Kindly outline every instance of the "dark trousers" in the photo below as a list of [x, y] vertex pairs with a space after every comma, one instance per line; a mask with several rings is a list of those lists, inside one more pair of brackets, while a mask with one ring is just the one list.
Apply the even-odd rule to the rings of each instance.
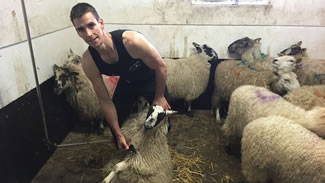
[[[113, 101], [117, 112], [118, 122], [121, 128], [124, 122], [129, 116], [132, 109], [137, 99], [137, 98], [141, 96], [146, 98], [151, 106], [152, 103], [155, 95], [155, 91], [156, 83], [155, 85], [155, 80], [154, 78], [149, 81], [139, 84], [136, 85], [129, 82], [120, 79], [116, 87], [113, 97]], [[169, 96], [167, 87], [166, 86], [164, 93], [165, 99], [166, 97], [167, 102], [169, 102]], [[115, 144], [117, 145], [116, 137], [113, 132], [112, 134], [113, 134]]]

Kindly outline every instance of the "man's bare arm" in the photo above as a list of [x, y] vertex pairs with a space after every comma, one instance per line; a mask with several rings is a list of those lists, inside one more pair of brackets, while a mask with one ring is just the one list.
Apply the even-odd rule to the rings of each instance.
[[[109, 96], [109, 94], [105, 86], [104, 82], [100, 73], [97, 67], [92, 59], [90, 54], [87, 49], [87, 51], [83, 54], [82, 61], [82, 66], [84, 71], [86, 75], [90, 80], [93, 86], [98, 99], [102, 110], [107, 121], [118, 141], [118, 147], [121, 148], [128, 148], [128, 146], [122, 133], [121, 132], [118, 122], [118, 119], [116, 109], [114, 104], [112, 100]], [[123, 142], [119, 142], [119, 139], [123, 140], [121, 141]], [[121, 145], [125, 147], [120, 147]]]
[[135, 58], [141, 59], [147, 66], [154, 70], [155, 70], [156, 76], [156, 91], [155, 96], [153, 102], [153, 104], [158, 104], [162, 106], [162, 107], [166, 109], [170, 109], [170, 107], [164, 96], [164, 91], [166, 86], [167, 72], [167, 68], [166, 64], [163, 60], [158, 52], [154, 46], [149, 42], [146, 39], [142, 34], [132, 31], [126, 31], [123, 35], [123, 42], [127, 50], [132, 57]]

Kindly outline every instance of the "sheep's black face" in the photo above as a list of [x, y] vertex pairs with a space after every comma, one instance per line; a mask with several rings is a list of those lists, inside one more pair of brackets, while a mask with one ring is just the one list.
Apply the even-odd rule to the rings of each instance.
[[300, 41], [296, 44], [294, 44], [289, 47], [290, 48], [285, 49], [278, 54], [279, 56], [288, 55], [300, 55], [304, 54], [304, 53], [306, 50], [306, 48], [301, 48], [301, 44], [302, 42]]
[[155, 105], [153, 107], [152, 105], [149, 109], [146, 120], [144, 126], [146, 130], [151, 129], [159, 124], [161, 120], [163, 120], [166, 115], [166, 113], [162, 106]]
[[214, 49], [209, 46], [206, 44], [200, 45], [194, 42], [192, 43], [196, 50], [198, 54], [203, 53], [207, 55], [208, 57], [208, 61], [211, 62], [217, 60], [218, 60], [218, 56]]
[[53, 68], [54, 72], [54, 80], [55, 78], [54, 85], [54, 93], [58, 95], [62, 93], [65, 90], [71, 85], [71, 80], [75, 75], [79, 75], [78, 74], [73, 72], [73, 73], [69, 71], [69, 69], [62, 67], [60, 67], [56, 65], [55, 64]]
[[205, 44], [202, 46], [205, 53], [207, 55], [211, 58], [209, 61], [210, 62], [218, 60], [218, 56], [214, 49]]
[[54, 86], [54, 93], [58, 95], [62, 93], [64, 89], [64, 88], [66, 85], [68, 78], [69, 80], [67, 72], [65, 68], [57, 67], [54, 70], [54, 79], [55, 77]]
[[194, 42], [192, 42], [192, 44], [195, 48], [198, 54], [202, 52], [202, 49], [200, 45]]
[[259, 38], [255, 40], [248, 38], [250, 37], [245, 37], [240, 39], [239, 39], [235, 41], [228, 46], [228, 50], [229, 54], [234, 54], [240, 56], [249, 49], [252, 48], [256, 41], [256, 40], [260, 39], [259, 40], [261, 39]]

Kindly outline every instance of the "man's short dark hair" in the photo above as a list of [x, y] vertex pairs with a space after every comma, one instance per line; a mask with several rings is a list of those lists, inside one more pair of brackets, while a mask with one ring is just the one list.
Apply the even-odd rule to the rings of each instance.
[[79, 3], [74, 6], [73, 7], [71, 10], [70, 15], [70, 19], [73, 24], [73, 19], [82, 17], [85, 14], [89, 12], [91, 12], [93, 14], [97, 21], [98, 21], [99, 17], [99, 16], [95, 8], [91, 5], [87, 3]]

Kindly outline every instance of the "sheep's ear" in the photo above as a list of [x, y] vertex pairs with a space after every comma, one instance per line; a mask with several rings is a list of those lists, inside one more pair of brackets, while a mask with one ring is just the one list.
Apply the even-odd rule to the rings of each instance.
[[200, 45], [198, 43], [194, 42], [192, 42], [192, 45], [196, 48], [200, 47]]
[[253, 41], [256, 43], [259, 43], [260, 42], [262, 38], [257, 38]]
[[165, 111], [166, 115], [171, 115], [179, 112], [177, 111], [171, 110], [167, 110]]
[[302, 60], [302, 58], [297, 58], [296, 61], [296, 63], [300, 63]]
[[201, 53], [202, 51], [202, 49], [200, 45], [194, 42], [192, 42], [192, 43], [195, 48], [197, 52], [197, 53]]
[[54, 64], [53, 67], [52, 67], [54, 72], [60, 67], [56, 64]]
[[74, 53], [70, 47], [70, 53], [71, 55], [74, 54]]
[[307, 50], [307, 48], [303, 48], [301, 49], [302, 53], [305, 53]]
[[303, 45], [302, 44], [302, 41], [298, 41], [297, 44], [299, 46]]

